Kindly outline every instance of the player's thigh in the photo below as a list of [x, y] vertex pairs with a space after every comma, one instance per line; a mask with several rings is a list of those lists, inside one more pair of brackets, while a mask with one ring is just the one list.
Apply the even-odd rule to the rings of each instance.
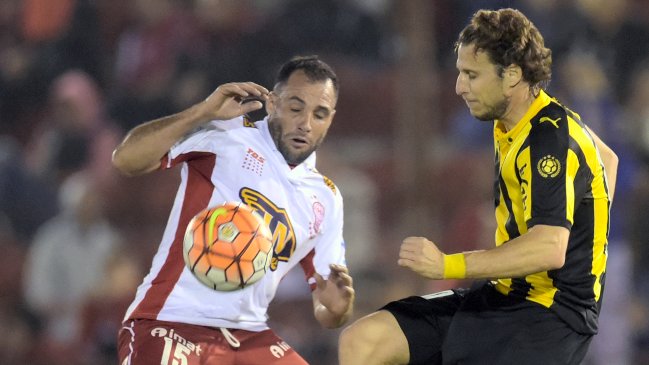
[[206, 356], [212, 356], [221, 359], [220, 364], [225, 365], [230, 364], [233, 354], [229, 345], [219, 333], [209, 328], [178, 323], [150, 320], [136, 320], [126, 322], [119, 332], [118, 339], [119, 364], [138, 365], [170, 365], [174, 364], [197, 365], [203, 364]]
[[387, 304], [383, 309], [390, 312], [396, 320], [407, 342], [409, 364], [441, 364], [441, 350], [453, 317], [462, 303], [464, 290], [449, 290], [421, 297], [414, 296]]
[[370, 357], [376, 363], [407, 363], [409, 358], [409, 351], [407, 339], [395, 317], [391, 312], [384, 310], [380, 310], [361, 318], [343, 330], [340, 337], [340, 355], [348, 362], [352, 360], [357, 361], [364, 360]]
[[259, 332], [249, 332], [239, 338], [241, 346], [237, 353], [237, 364], [242, 365], [257, 365], [261, 364], [278, 365], [307, 365], [308, 363], [286, 342], [271, 330], [267, 330]]

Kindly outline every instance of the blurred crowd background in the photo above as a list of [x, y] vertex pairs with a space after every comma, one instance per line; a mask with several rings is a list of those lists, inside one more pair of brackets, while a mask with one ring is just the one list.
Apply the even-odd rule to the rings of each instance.
[[[219, 83], [250, 80], [271, 88], [277, 67], [293, 55], [318, 54], [335, 68], [340, 78], [341, 89], [335, 122], [318, 156], [319, 169], [336, 183], [345, 197], [348, 262], [357, 290], [356, 318], [369, 313], [390, 300], [470, 284], [463, 281], [428, 282], [397, 266], [396, 259], [402, 237], [424, 234], [449, 252], [493, 246], [492, 141], [490, 124], [475, 121], [454, 91], [456, 74], [453, 46], [458, 33], [478, 8], [514, 7], [523, 11], [539, 28], [553, 52], [553, 79], [548, 91], [577, 112], [619, 154], [620, 162], [610, 235], [609, 260], [600, 333], [593, 342], [586, 364], [649, 364], [649, 225], [646, 217], [649, 212], [649, 0], [523, 0], [517, 1], [353, 0], [1, 0], [0, 5], [0, 365], [116, 364], [116, 336], [123, 315], [159, 243], [179, 179], [177, 170], [133, 178], [121, 177], [110, 165], [110, 154], [127, 130], [145, 121], [176, 112], [205, 98]], [[270, 324], [313, 365], [335, 365], [338, 330], [321, 330], [313, 318], [310, 293], [299, 269], [284, 280], [270, 311]]]

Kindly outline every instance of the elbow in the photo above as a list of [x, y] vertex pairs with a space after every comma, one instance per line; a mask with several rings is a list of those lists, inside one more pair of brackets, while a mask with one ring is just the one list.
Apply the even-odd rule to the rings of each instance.
[[619, 157], [615, 153], [611, 151], [611, 155], [610, 160], [611, 158], [611, 164], [616, 172], [618, 168], [619, 162]]
[[531, 233], [536, 237], [537, 247], [536, 252], [540, 261], [538, 263], [540, 267], [541, 271], [545, 271], [561, 269], [565, 265], [567, 248], [570, 234], [569, 230], [563, 227], [547, 226], [538, 225], [531, 229]]
[[117, 148], [113, 151], [111, 160], [112, 164], [117, 170], [126, 175], [128, 175], [128, 169], [126, 168], [126, 164], [120, 152], [119, 148]]
[[554, 270], [561, 269], [565, 265], [566, 257], [567, 246], [567, 242], [562, 242], [558, 237], [549, 243], [549, 248], [546, 257], [547, 270]]
[[604, 148], [600, 149], [600, 153], [605, 166], [611, 173], [615, 172], [617, 170], [619, 163], [619, 158], [617, 154], [610, 148], [606, 147], [608, 148]]
[[559, 252], [559, 250], [556, 251], [548, 260], [548, 270], [554, 270], [561, 269], [565, 264], [565, 252]]
[[130, 166], [127, 159], [123, 155], [118, 147], [113, 151], [111, 161], [113, 166], [121, 173], [126, 176], [134, 176], [138, 175], [138, 172]]

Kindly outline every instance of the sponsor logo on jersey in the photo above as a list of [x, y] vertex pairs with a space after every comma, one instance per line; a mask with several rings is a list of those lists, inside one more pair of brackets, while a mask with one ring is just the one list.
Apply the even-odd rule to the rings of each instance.
[[526, 163], [521, 167], [519, 169], [519, 174], [521, 183], [521, 193], [523, 206], [523, 210], [525, 211], [527, 207], [527, 193], [529, 186], [529, 182], [525, 173], [527, 170], [527, 163]]
[[274, 246], [274, 251], [271, 262], [270, 268], [273, 272], [277, 269], [279, 262], [287, 262], [292, 255], [296, 247], [296, 240], [295, 231], [285, 209], [277, 206], [276, 204], [259, 192], [245, 187], [240, 190], [239, 194], [242, 201], [256, 210], [262, 217], [272, 233]]
[[255, 173], [259, 176], [262, 174], [265, 162], [266, 162], [266, 158], [251, 148], [249, 147], [247, 150], [246, 154], [242, 163], [242, 168], [249, 170]]
[[554, 119], [552, 119], [546, 116], [541, 118], [540, 117], [539, 124], [546, 122], [550, 122], [554, 127], [559, 128], [558, 123], [561, 119], [561, 117]]
[[546, 155], [539, 160], [537, 164], [537, 169], [540, 175], [545, 178], [554, 178], [560, 173], [561, 169], [561, 165], [558, 159], [551, 155]]

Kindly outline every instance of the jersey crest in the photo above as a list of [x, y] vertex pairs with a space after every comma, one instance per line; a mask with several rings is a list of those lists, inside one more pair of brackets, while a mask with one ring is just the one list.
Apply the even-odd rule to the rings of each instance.
[[263, 218], [272, 233], [274, 249], [273, 255], [270, 267], [272, 271], [276, 270], [280, 261], [287, 262], [292, 255], [296, 247], [296, 235], [289, 217], [285, 209], [279, 207], [269, 199], [259, 192], [249, 188], [245, 187], [240, 190], [239, 194], [242, 201], [246, 204], [257, 210]]
[[546, 155], [539, 160], [537, 164], [537, 169], [540, 175], [545, 178], [551, 178], [556, 177], [560, 173], [561, 169], [561, 164], [559, 160], [555, 157], [551, 155]]

